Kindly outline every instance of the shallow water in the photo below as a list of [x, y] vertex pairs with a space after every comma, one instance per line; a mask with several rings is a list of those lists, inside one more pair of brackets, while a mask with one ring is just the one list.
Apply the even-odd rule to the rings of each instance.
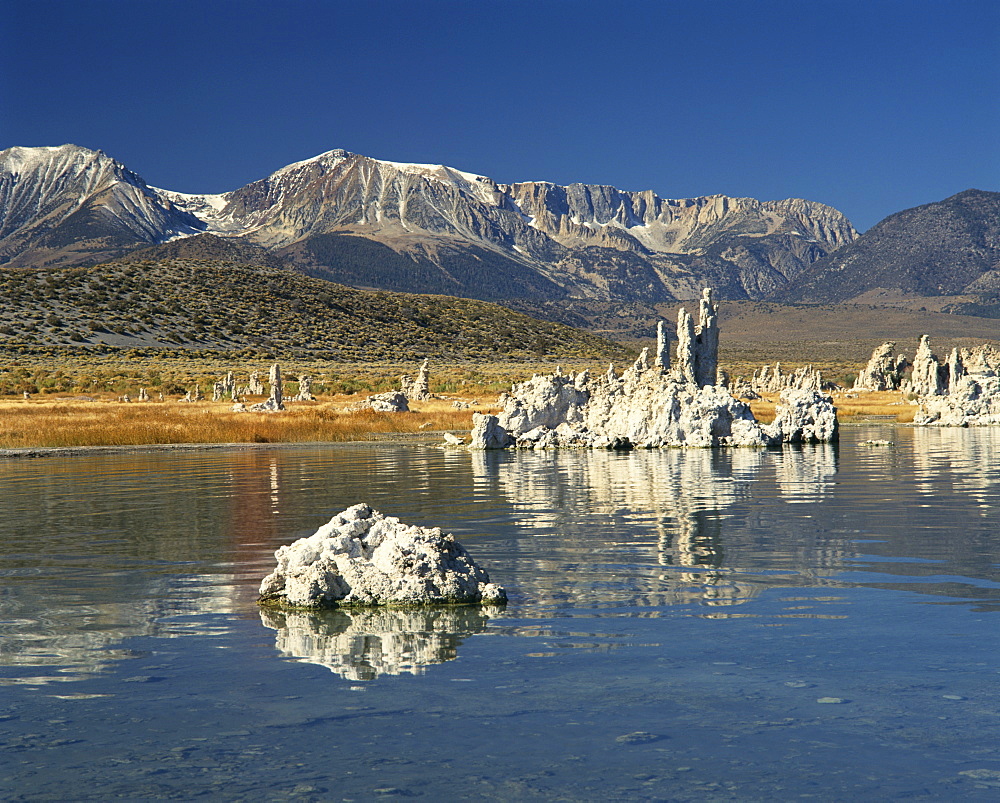
[[[979, 799], [1000, 798], [1000, 544], [998, 430], [934, 430], [875, 426], [846, 428], [842, 444], [785, 450], [487, 453], [378, 445], [58, 457], [0, 461], [0, 797], [6, 800], [206, 799], [221, 800], [365, 800], [406, 795], [435, 800], [570, 800]], [[255, 587], [273, 565], [273, 552], [359, 500], [407, 522], [451, 530], [511, 596], [506, 608], [306, 615], [259, 612]], [[858, 445], [878, 437], [894, 441], [888, 448]]]

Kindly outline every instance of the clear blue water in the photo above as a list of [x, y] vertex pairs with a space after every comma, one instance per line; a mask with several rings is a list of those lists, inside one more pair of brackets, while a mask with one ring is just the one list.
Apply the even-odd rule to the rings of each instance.
[[[562, 452], [479, 454], [414, 446], [371, 445], [77, 455], [0, 461], [0, 797], [4, 800], [373, 800], [398, 796], [440, 800], [1000, 800], [1000, 431], [846, 427], [842, 444], [776, 451]], [[451, 530], [511, 596], [507, 608], [288, 615], [261, 613], [254, 604], [257, 583], [273, 566], [273, 549], [311, 532], [338, 511], [360, 500], [408, 522]], [[889, 438], [891, 447], [859, 446], [870, 438]]]

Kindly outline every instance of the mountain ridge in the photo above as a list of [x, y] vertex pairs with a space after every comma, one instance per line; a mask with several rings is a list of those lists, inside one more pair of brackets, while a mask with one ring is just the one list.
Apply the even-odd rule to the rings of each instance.
[[[695, 297], [707, 283], [716, 287], [720, 297], [758, 297], [780, 286], [811, 263], [858, 237], [850, 222], [834, 208], [806, 200], [761, 201], [717, 195], [691, 199], [663, 199], [651, 191], [632, 192], [602, 185], [527, 182], [502, 185], [487, 177], [445, 166], [387, 162], [337, 149], [286, 166], [240, 188], [217, 195], [192, 195], [149, 187], [131, 171], [103, 154], [74, 146], [53, 149], [9, 149], [33, 152], [37, 163], [54, 151], [75, 152], [78, 161], [107, 159], [101, 182], [68, 184], [75, 201], [85, 197], [90, 217], [74, 228], [57, 214], [30, 221], [15, 216], [11, 232], [0, 240], [0, 259], [10, 266], [90, 263], [200, 233], [246, 240], [315, 275], [342, 276], [331, 237], [362, 237], [408, 258], [426, 274], [424, 283], [435, 291], [470, 297], [501, 298], [512, 293], [527, 298], [566, 296], [624, 300], [664, 301]], [[482, 282], [483, 271], [468, 269], [477, 259], [490, 264], [489, 274], [509, 273], [510, 281]], [[122, 187], [133, 187], [110, 217], [103, 201]], [[55, 230], [64, 250], [29, 247]], [[38, 183], [52, 192], [51, 204], [58, 213], [68, 203], [51, 184]], [[9, 169], [0, 178], [0, 188], [15, 186], [20, 175]], [[117, 225], [146, 213], [156, 225]], [[405, 275], [390, 273], [385, 280], [394, 286], [405, 282]], [[322, 248], [309, 247], [315, 237], [325, 238]], [[61, 235], [76, 231], [76, 240]], [[8, 219], [9, 204], [0, 206]]]
[[[775, 301], [833, 303], [871, 300], [904, 302], [911, 298], [955, 297], [956, 311], [967, 303], [990, 306], [1000, 305], [1000, 193], [974, 189], [968, 189], [942, 200], [899, 211], [885, 218], [852, 243], [814, 263], [772, 296]], [[964, 296], [975, 296], [971, 302]]]

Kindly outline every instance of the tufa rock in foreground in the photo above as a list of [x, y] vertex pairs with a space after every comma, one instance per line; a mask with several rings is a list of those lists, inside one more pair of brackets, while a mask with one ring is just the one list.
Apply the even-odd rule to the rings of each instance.
[[610, 367], [606, 374], [594, 378], [586, 371], [573, 375], [536, 376], [515, 386], [501, 398], [504, 408], [499, 416], [474, 414], [471, 447], [487, 449], [570, 446], [613, 449], [674, 447], [771, 446], [787, 443], [833, 442], [838, 438], [838, 420], [831, 398], [811, 389], [789, 389], [782, 391], [773, 424], [763, 426], [754, 417], [748, 405], [732, 396], [726, 388], [717, 385], [718, 345], [717, 309], [711, 302], [711, 291], [706, 289], [701, 300], [700, 325], [696, 328], [683, 307], [678, 314], [678, 358], [672, 370], [665, 365], [665, 337], [660, 326], [656, 359], [650, 366], [646, 349], [620, 377]]
[[506, 603], [506, 594], [503, 588], [491, 582], [486, 571], [477, 566], [461, 544], [438, 528], [425, 528], [401, 523], [397, 518], [387, 517], [364, 504], [357, 504], [339, 513], [312, 535], [276, 549], [277, 568], [261, 582], [259, 604], [287, 608], [317, 608], [347, 606], [417, 606], [437, 604]]

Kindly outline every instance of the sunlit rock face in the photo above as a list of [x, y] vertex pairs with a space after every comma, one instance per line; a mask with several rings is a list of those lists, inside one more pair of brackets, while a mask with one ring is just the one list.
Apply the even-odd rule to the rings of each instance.
[[268, 412], [284, 411], [282, 378], [279, 365], [276, 363], [271, 366], [269, 373], [269, 379], [270, 389], [269, 398], [265, 401], [254, 405], [249, 408], [251, 411]]
[[698, 327], [682, 307], [678, 315], [678, 353], [674, 368], [665, 366], [660, 344], [652, 367], [646, 351], [619, 377], [611, 367], [605, 375], [592, 378], [588, 371], [566, 376], [559, 371], [515, 385], [501, 400], [503, 409], [499, 416], [474, 415], [471, 448], [545, 448], [564, 445], [594, 448], [634, 448], [741, 446], [763, 446], [836, 441], [839, 428], [832, 399], [812, 389], [792, 389], [782, 392], [774, 423], [765, 426], [756, 421], [748, 405], [717, 384], [719, 334], [717, 308], [712, 302], [711, 290], [704, 290]]
[[920, 410], [913, 421], [917, 424], [943, 426], [993, 426], [1000, 425], [1000, 376], [977, 374], [964, 376], [955, 381], [947, 395], [930, 396], [921, 398]]
[[924, 335], [920, 339], [914, 358], [911, 376], [905, 388], [918, 396], [933, 396], [940, 395], [947, 390], [948, 383], [947, 366], [942, 367], [930, 348], [928, 336]]
[[404, 376], [400, 378], [401, 390], [408, 400], [424, 401], [430, 398], [429, 385], [429, 381], [428, 360], [425, 359], [419, 370], [417, 377], [413, 380], [408, 376]]
[[401, 523], [397, 518], [387, 517], [364, 504], [357, 504], [338, 514], [311, 536], [279, 548], [275, 553], [277, 568], [261, 582], [259, 603], [278, 607], [311, 608], [350, 606], [454, 604], [487, 602], [499, 604], [507, 601], [504, 589], [490, 581], [489, 574], [475, 563], [461, 544], [437, 528], [425, 528]]
[[946, 362], [940, 365], [931, 351], [926, 334], [921, 339], [914, 362], [914, 371], [910, 383], [910, 390], [919, 395], [919, 408], [914, 418], [914, 424], [942, 426], [1000, 426], [1000, 352], [988, 344], [970, 349], [953, 349]]
[[903, 355], [894, 356], [895, 342], [889, 341], [874, 350], [868, 364], [859, 373], [854, 385], [853, 390], [872, 391], [887, 391], [899, 389], [902, 385], [904, 372], [907, 362]]
[[551, 375], [540, 376], [514, 387], [504, 400], [504, 409], [499, 416], [473, 414], [472, 448], [544, 448], [562, 446], [598, 448], [714, 447], [719, 446], [772, 446], [787, 443], [836, 442], [839, 425], [831, 398], [812, 390], [789, 390], [782, 392], [774, 424], [762, 425], [754, 417], [749, 406], [720, 387], [685, 384], [655, 369], [637, 370], [635, 365], [619, 378]]
[[391, 391], [385, 393], [372, 395], [367, 397], [357, 405], [357, 409], [369, 409], [379, 412], [409, 412], [408, 400], [406, 395], [400, 391]]
[[450, 606], [415, 609], [380, 608], [310, 611], [260, 610], [262, 624], [277, 631], [275, 637], [276, 648], [285, 655], [304, 662], [324, 666], [346, 679], [358, 681], [372, 680], [382, 675], [421, 674], [429, 666], [455, 659], [464, 637], [485, 631], [490, 615], [498, 615], [503, 610], [495, 606]]
[[802, 389], [819, 391], [823, 389], [823, 382], [821, 373], [810, 365], [800, 367], [792, 372], [783, 372], [779, 361], [774, 366], [766, 365], [756, 371], [748, 382], [744, 380], [737, 386], [731, 386], [731, 390], [737, 395], [753, 398], [758, 394], [767, 393], [777, 393], [786, 389]]

